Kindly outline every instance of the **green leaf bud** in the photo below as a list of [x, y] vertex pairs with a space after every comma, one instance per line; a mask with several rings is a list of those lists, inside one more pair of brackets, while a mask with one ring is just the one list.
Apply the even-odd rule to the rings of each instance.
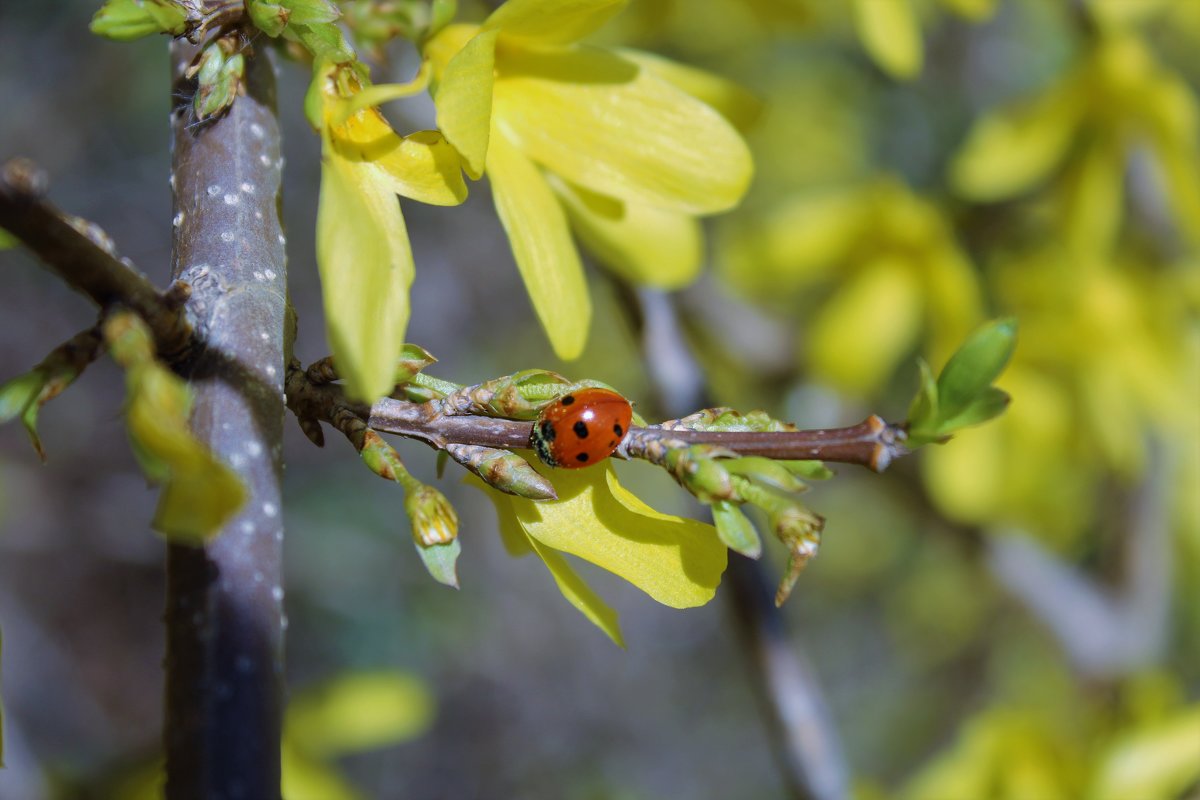
[[521, 456], [507, 451], [475, 445], [449, 444], [443, 451], [494, 488], [506, 493], [534, 500], [557, 500], [557, 494], [552, 483], [538, 472]]
[[713, 518], [720, 540], [729, 548], [745, 556], [756, 559], [760, 557], [762, 550], [762, 542], [753, 525], [737, 505], [728, 501], [717, 501], [712, 504]]

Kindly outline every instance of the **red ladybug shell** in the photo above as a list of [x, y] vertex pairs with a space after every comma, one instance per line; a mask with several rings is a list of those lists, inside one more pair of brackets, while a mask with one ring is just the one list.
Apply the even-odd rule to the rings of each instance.
[[531, 442], [540, 459], [551, 467], [578, 468], [589, 466], [603, 460], [612, 454], [628, 432], [632, 416], [631, 404], [622, 396], [610, 390], [597, 388], [587, 388], [561, 396], [544, 409], [533, 427]]

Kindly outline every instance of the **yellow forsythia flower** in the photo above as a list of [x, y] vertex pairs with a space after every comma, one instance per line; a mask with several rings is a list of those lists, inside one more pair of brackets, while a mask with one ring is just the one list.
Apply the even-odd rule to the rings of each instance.
[[470, 176], [489, 175], [496, 206], [536, 312], [558, 356], [569, 359], [582, 353], [590, 321], [590, 302], [578, 253], [569, 234], [568, 222], [604, 263], [634, 280], [677, 286], [693, 276], [700, 260], [700, 236], [695, 216], [726, 211], [741, 200], [753, 172], [746, 143], [725, 118], [638, 58], [576, 43], [622, 8], [625, 0], [508, 0], [481, 25], [454, 25], [443, 30], [425, 46], [434, 69], [438, 126], [459, 153]]
[[403, 137], [394, 132], [374, 104], [424, 90], [424, 74], [411, 84], [396, 86], [370, 86], [361, 63], [318, 64], [306, 104], [307, 114], [322, 136], [322, 177], [317, 224], [317, 258], [321, 276], [329, 343], [348, 392], [358, 400], [373, 401], [391, 389], [409, 315], [408, 291], [414, 274], [413, 256], [396, 194], [436, 205], [455, 205], [467, 197], [458, 155], [438, 131], [422, 131]]

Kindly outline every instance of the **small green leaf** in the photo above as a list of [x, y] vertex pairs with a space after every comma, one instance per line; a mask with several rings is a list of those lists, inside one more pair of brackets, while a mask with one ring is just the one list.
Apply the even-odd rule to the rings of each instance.
[[425, 683], [412, 676], [390, 671], [363, 671], [345, 675], [300, 692], [288, 706], [285, 725], [285, 736], [290, 744], [308, 755], [327, 758], [376, 748], [413, 739], [428, 728], [434, 716], [434, 700]]
[[36, 430], [36, 420], [40, 397], [46, 385], [48, 377], [42, 369], [37, 369], [12, 379], [0, 386], [0, 424], [14, 419], [20, 418], [30, 436], [33, 445], [41, 458], [45, 459], [45, 454]]
[[460, 541], [456, 538], [449, 542], [426, 546], [414, 541], [418, 553], [426, 569], [435, 580], [444, 585], [459, 589], [459, 583], [456, 571], [456, 563], [461, 551]]
[[1015, 347], [1017, 325], [1014, 318], [1006, 318], [987, 323], [971, 335], [949, 360], [938, 377], [937, 386], [938, 416], [940, 420], [948, 420], [960, 414], [982, 394], [1000, 374], [1009, 360]]
[[712, 514], [720, 540], [729, 548], [747, 557], [756, 559], [760, 557], [762, 549], [762, 542], [753, 525], [737, 505], [727, 501], [719, 501], [712, 504]]
[[953, 418], [942, 420], [938, 428], [939, 434], [944, 436], [966, 427], [983, 423], [1000, 415], [1009, 404], [1010, 398], [1007, 393], [995, 387], [987, 387], [974, 401]]
[[918, 359], [918, 365], [920, 373], [920, 386], [910, 405], [908, 416], [908, 421], [911, 430], [922, 430], [933, 423], [937, 416], [938, 404], [938, 392], [936, 380], [928, 363], [923, 359]]

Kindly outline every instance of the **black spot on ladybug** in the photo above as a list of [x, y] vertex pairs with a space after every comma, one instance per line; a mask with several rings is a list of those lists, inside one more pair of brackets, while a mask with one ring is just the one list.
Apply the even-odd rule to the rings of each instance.
[[624, 434], [622, 426], [619, 424], [614, 424], [613, 429], [614, 434], [619, 437], [622, 437]]
[[572, 395], [565, 395], [560, 400], [561, 405], [566, 406], [572, 405], [575, 401], [575, 397]]
[[541, 423], [540, 428], [541, 437], [547, 442], [555, 440], [556, 432], [553, 423], [548, 420]]
[[582, 421], [577, 421], [573, 426], [572, 430], [579, 439], [587, 438], [589, 432], [586, 424]]
[[582, 463], [586, 462], [590, 459], [587, 453], [581, 453], [576, 455], [576, 460]]

